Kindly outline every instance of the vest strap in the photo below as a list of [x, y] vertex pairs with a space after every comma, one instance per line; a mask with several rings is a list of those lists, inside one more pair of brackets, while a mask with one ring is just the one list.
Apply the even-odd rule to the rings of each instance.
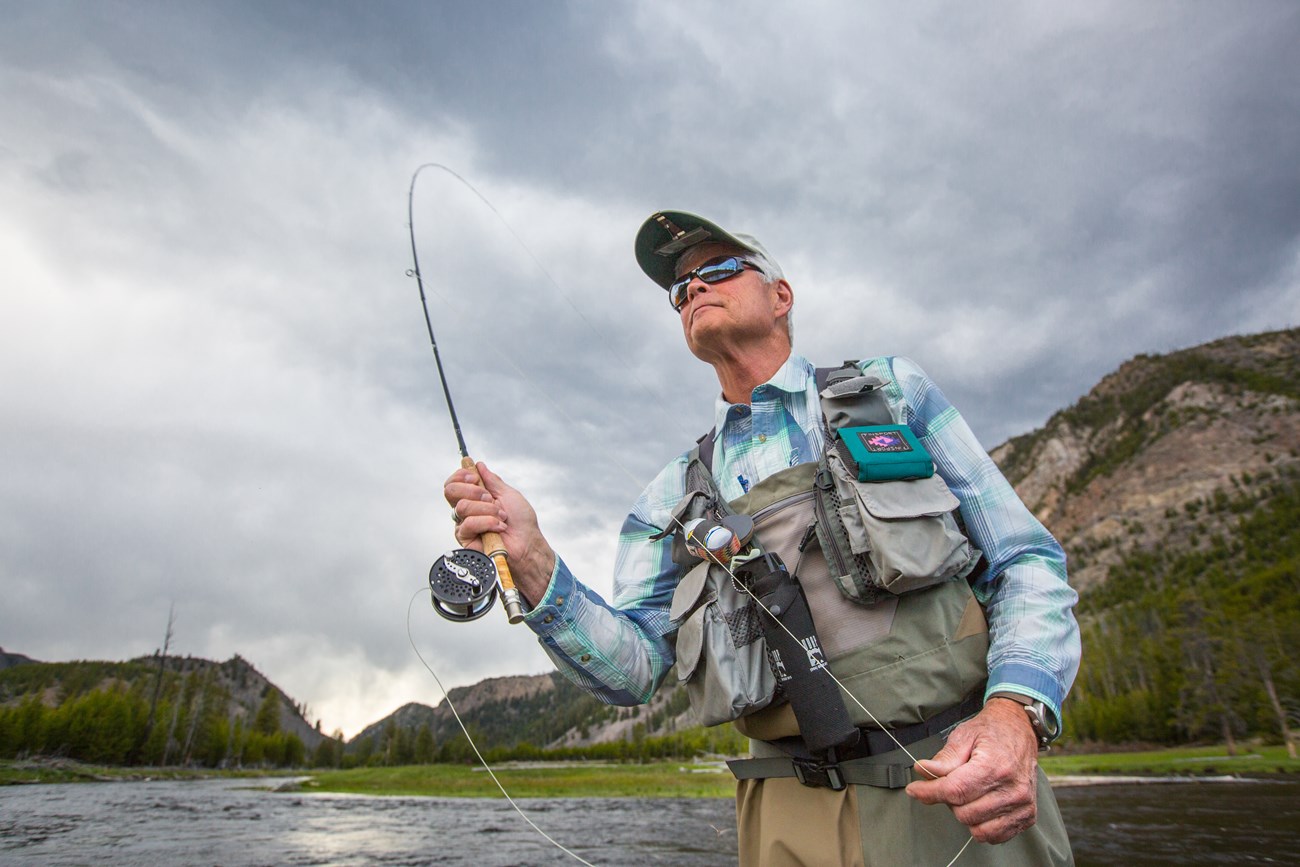
[[978, 713], [983, 705], [983, 690], [981, 686], [960, 703], [920, 723], [891, 730], [894, 740], [882, 730], [862, 728], [862, 739], [853, 747], [836, 751], [837, 761], [819, 761], [811, 756], [800, 738], [786, 738], [765, 742], [789, 755], [733, 760], [726, 763], [738, 780], [775, 777], [796, 777], [804, 785], [840, 790], [847, 784], [867, 785], [883, 788], [904, 788], [912, 779], [912, 763], [894, 764], [867, 761], [899, 750], [898, 743], [908, 746], [943, 734], [958, 723]]
[[728, 766], [738, 780], [794, 777], [807, 786], [838, 791], [849, 785], [862, 785], [892, 789], [903, 788], [913, 780], [911, 764], [886, 764], [870, 763], [864, 760], [853, 760], [835, 763], [816, 762], [812, 760], [783, 758], [728, 760]]

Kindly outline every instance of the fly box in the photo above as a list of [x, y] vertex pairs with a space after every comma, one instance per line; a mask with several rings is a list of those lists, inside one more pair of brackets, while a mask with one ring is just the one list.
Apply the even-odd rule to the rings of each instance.
[[907, 425], [875, 425], [841, 428], [838, 432], [842, 455], [847, 451], [848, 463], [856, 468], [858, 481], [886, 481], [925, 478], [934, 475], [934, 465], [928, 452]]

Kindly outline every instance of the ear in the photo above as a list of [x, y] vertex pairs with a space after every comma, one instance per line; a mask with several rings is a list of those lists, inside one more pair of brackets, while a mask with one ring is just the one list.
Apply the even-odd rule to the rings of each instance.
[[775, 283], [774, 288], [775, 307], [774, 310], [778, 318], [787, 315], [792, 308], [794, 299], [793, 289], [790, 285], [784, 278]]

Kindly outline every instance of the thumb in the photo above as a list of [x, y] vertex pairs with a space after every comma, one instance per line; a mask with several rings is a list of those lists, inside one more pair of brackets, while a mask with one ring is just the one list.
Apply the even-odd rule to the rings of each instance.
[[514, 490], [487, 467], [485, 463], [480, 462], [475, 465], [484, 488], [495, 497], [499, 497], [504, 493]]
[[945, 776], [970, 760], [973, 745], [968, 737], [964, 737], [960, 728], [953, 731], [946, 743], [932, 758], [917, 760], [916, 767], [926, 780]]

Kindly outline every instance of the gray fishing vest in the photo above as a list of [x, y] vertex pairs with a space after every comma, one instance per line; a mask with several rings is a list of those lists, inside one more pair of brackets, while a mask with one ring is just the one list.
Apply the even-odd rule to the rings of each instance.
[[[845, 691], [845, 704], [856, 726], [894, 728], [922, 723], [961, 703], [987, 679], [988, 625], [966, 579], [981, 559], [957, 523], [958, 502], [940, 477], [861, 483], [846, 463], [848, 456], [833, 445], [835, 430], [854, 424], [898, 424], [883, 396], [884, 382], [851, 369], [820, 390], [828, 443], [819, 462], [792, 466], [761, 481], [740, 498], [723, 503], [698, 446], [687, 465], [687, 495], [674, 511], [674, 528], [695, 517], [747, 514], [755, 520], [755, 538], [764, 550], [777, 553], [804, 588], [824, 657]], [[783, 700], [763, 642], [759, 609], [723, 567], [690, 557], [678, 533], [674, 539], [674, 559], [687, 568], [672, 600], [670, 615], [679, 625], [676, 635], [677, 677], [683, 682], [698, 720], [707, 726], [733, 721], [744, 735], [763, 741], [798, 735], [793, 711]], [[819, 370], [819, 387], [829, 371]]]

